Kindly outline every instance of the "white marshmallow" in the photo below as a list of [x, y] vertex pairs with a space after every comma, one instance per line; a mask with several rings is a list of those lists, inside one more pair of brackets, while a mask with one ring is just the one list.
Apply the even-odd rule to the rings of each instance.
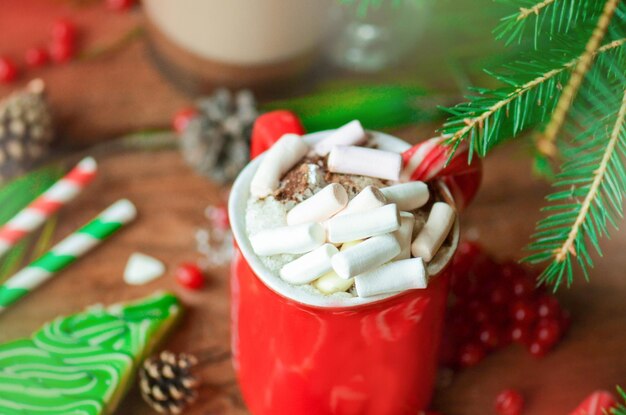
[[358, 296], [363, 297], [368, 297], [383, 294], [393, 293], [411, 289], [426, 289], [428, 284], [424, 264], [422, 258], [413, 258], [391, 262], [376, 269], [359, 275], [355, 277], [355, 285]]
[[441, 202], [437, 202], [433, 206], [426, 222], [424, 226], [412, 244], [411, 250], [414, 257], [422, 257], [426, 262], [431, 261], [439, 249], [449, 233], [455, 221], [455, 213], [452, 207], [445, 203]]
[[309, 147], [300, 136], [293, 134], [285, 134], [266, 152], [251, 182], [250, 191], [253, 196], [260, 198], [268, 196], [278, 189], [281, 177], [306, 155], [309, 150]]
[[331, 151], [327, 161], [329, 172], [338, 173], [360, 175], [396, 181], [398, 181], [402, 165], [402, 159], [401, 154], [368, 148], [352, 146], [335, 146]]
[[350, 201], [344, 209], [339, 212], [336, 216], [341, 216], [347, 214], [363, 212], [372, 209], [384, 206], [387, 202], [385, 197], [379, 189], [371, 185], [366, 187]]
[[328, 295], [333, 294], [339, 292], [344, 292], [350, 289], [354, 283], [354, 278], [346, 279], [340, 277], [333, 271], [325, 274], [313, 282], [312, 285], [316, 288], [323, 293]]
[[331, 133], [325, 138], [314, 145], [314, 151], [321, 156], [326, 156], [332, 149], [334, 147], [339, 145], [344, 146], [357, 145], [363, 143], [366, 138], [366, 134], [361, 124], [358, 120], [353, 120]]
[[399, 255], [393, 259], [396, 260], [400, 260], [407, 259], [411, 257], [411, 246], [413, 230], [415, 223], [415, 217], [412, 213], [408, 212], [400, 212], [400, 228], [394, 232], [394, 235], [398, 241], [401, 247], [401, 251]]
[[413, 181], [382, 188], [380, 190], [383, 195], [384, 195], [388, 202], [397, 204], [399, 210], [409, 211], [421, 207], [427, 203], [429, 198], [429, 192], [428, 187], [425, 183], [418, 181]]
[[333, 270], [342, 278], [347, 279], [377, 267], [390, 260], [399, 254], [401, 250], [400, 245], [394, 236], [390, 234], [385, 234], [368, 239], [359, 244], [337, 254], [332, 257], [331, 262]]
[[282, 279], [292, 284], [306, 284], [316, 279], [332, 270], [331, 261], [331, 257], [338, 253], [338, 249], [332, 244], [325, 244], [320, 247], [283, 266], [280, 271], [280, 275]]
[[382, 207], [362, 212], [336, 216], [326, 222], [326, 227], [328, 235], [328, 240], [333, 243], [347, 242], [362, 239], [395, 231], [400, 227], [399, 213], [395, 204], [390, 204]]
[[336, 183], [328, 185], [311, 197], [298, 204], [287, 213], [287, 224], [294, 225], [309, 222], [321, 222], [327, 219], [345, 207], [348, 202], [348, 195], [344, 187]]
[[322, 245], [325, 241], [325, 232], [323, 227], [318, 223], [308, 223], [292, 226], [285, 226], [264, 230], [257, 233], [249, 238], [254, 251], [258, 255], [266, 256], [278, 254], [299, 254], [308, 252]]

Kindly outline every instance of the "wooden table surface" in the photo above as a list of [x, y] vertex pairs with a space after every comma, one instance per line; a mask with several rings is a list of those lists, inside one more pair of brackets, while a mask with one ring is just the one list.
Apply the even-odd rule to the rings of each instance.
[[[72, 313], [94, 303], [109, 303], [136, 298], [160, 289], [169, 289], [179, 294], [188, 311], [182, 323], [165, 345], [169, 350], [200, 352], [215, 349], [229, 351], [229, 303], [227, 267], [210, 270], [208, 287], [199, 293], [185, 292], [174, 283], [171, 272], [178, 263], [198, 259], [193, 235], [196, 229], [209, 226], [203, 212], [205, 206], [223, 201], [223, 189], [196, 175], [184, 164], [176, 150], [151, 152], [109, 152], [96, 156], [102, 168], [95, 183], [60, 215], [57, 239], [70, 232], [116, 199], [126, 197], [136, 202], [140, 215], [137, 221], [53, 280], [31, 294], [0, 316], [0, 342], [28, 335], [41, 324], [57, 315]], [[572, 290], [562, 290], [559, 294], [563, 302], [573, 313], [573, 325], [567, 337], [555, 351], [541, 360], [534, 360], [524, 349], [512, 347], [491, 356], [478, 366], [455, 375], [450, 386], [437, 390], [434, 406], [446, 415], [482, 415], [490, 413], [494, 397], [504, 387], [518, 387], [527, 397], [528, 415], [565, 414], [595, 388], [611, 389], [626, 380], [626, 304], [624, 300], [626, 257], [622, 253], [626, 243], [626, 236], [622, 231], [604, 246], [607, 258], [599, 262], [590, 285], [579, 280]], [[463, 219], [464, 233], [476, 237], [500, 257], [518, 257], [536, 220], [546, 186], [527, 177], [528, 161], [518, 147], [510, 146], [495, 152], [485, 165], [486, 177], [482, 191]], [[202, 375], [207, 385], [202, 389], [201, 400], [186, 413], [202, 415], [226, 415], [245, 414], [228, 359], [206, 368]], [[123, 268], [130, 254], [137, 250], [164, 260], [170, 270], [166, 276], [145, 286], [131, 287], [122, 282]], [[137, 390], [132, 390], [117, 413], [127, 415], [151, 414], [151, 410], [142, 402]], [[405, 137], [415, 137], [411, 130], [399, 134]]]
[[[73, 313], [95, 303], [109, 303], [136, 298], [166, 287], [178, 293], [189, 311], [167, 344], [170, 350], [200, 352], [215, 349], [228, 351], [229, 327], [228, 267], [210, 270], [208, 287], [200, 293], [184, 292], [172, 280], [171, 271], [180, 261], [196, 260], [194, 230], [208, 226], [203, 210], [207, 205], [222, 202], [224, 190], [193, 173], [173, 149], [153, 152], [111, 151], [96, 154], [102, 169], [95, 183], [60, 215], [56, 238], [66, 235], [116, 199], [125, 197], [135, 201], [141, 214], [137, 222], [0, 316], [0, 342], [25, 336], [56, 315]], [[535, 360], [522, 348], [512, 347], [488, 357], [481, 365], [455, 375], [452, 384], [436, 392], [434, 407], [447, 415], [483, 415], [492, 413], [493, 398], [503, 387], [517, 387], [528, 397], [526, 415], [566, 414], [595, 388], [613, 389], [616, 384], [626, 385], [626, 254], [626, 232], [621, 232], [602, 242], [606, 254], [593, 271], [591, 284], [579, 279], [572, 289], [558, 292], [565, 306], [573, 312], [573, 326], [564, 342], [544, 359]], [[41, 76], [50, 85], [50, 100], [60, 121], [61, 143], [66, 149], [81, 147], [136, 130], [167, 126], [172, 113], [190, 100], [165, 82], [147, 59], [143, 42], [136, 42], [117, 53], [97, 59], [34, 71], [23, 77]], [[484, 188], [463, 219], [464, 234], [476, 237], [500, 257], [520, 258], [549, 187], [530, 178], [528, 158], [518, 146], [508, 146], [495, 151], [486, 162]], [[98, 6], [79, 10], [68, 8], [67, 2], [43, 0], [6, 0], [0, 19], [1, 31], [12, 36], [0, 36], [0, 53], [19, 54], [29, 45], [40, 43], [47, 33], [33, 28], [48, 27], [54, 16], [70, 15], [80, 24], [84, 44], [93, 46], [109, 43], [143, 22], [140, 14], [105, 13]], [[238, 415], [247, 413], [240, 400], [228, 359], [206, 368], [200, 401], [186, 413], [201, 415]], [[122, 283], [122, 271], [130, 254], [138, 250], [164, 260], [170, 271], [166, 277], [142, 287], [132, 287]], [[141, 400], [136, 390], [131, 391], [117, 413], [127, 415], [153, 413]], [[399, 134], [406, 138], [427, 137], [431, 126], [420, 131], [406, 130]], [[1, 86], [0, 97], [10, 93], [16, 86]], [[27, 16], [22, 21], [14, 16]]]

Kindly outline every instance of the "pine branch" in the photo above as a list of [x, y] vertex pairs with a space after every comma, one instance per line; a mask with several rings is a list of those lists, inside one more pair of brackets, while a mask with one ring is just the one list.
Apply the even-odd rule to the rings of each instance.
[[534, 22], [534, 29], [533, 33], [535, 48], [537, 48], [540, 38], [546, 36], [551, 37], [558, 33], [564, 34], [569, 32], [579, 24], [596, 19], [602, 11], [602, 3], [594, 0], [545, 0], [538, 2], [531, 0], [506, 0], [506, 2], [518, 7], [519, 11], [501, 19], [501, 23], [494, 31], [497, 39], [505, 39], [506, 45], [515, 42], [520, 42], [524, 36], [527, 26]]
[[585, 76], [592, 64], [593, 60], [602, 41], [605, 36], [612, 18], [618, 6], [620, 0], [607, 0], [592, 35], [585, 46], [585, 50], [579, 59], [566, 87], [563, 90], [550, 120], [544, 132], [537, 140], [537, 147], [540, 152], [549, 157], [554, 157], [556, 154], [556, 147], [554, 143], [557, 135], [564, 123], [568, 112], [573, 101], [582, 83]]
[[[480, 89], [481, 95], [469, 97], [469, 102], [445, 109], [453, 116], [444, 124], [443, 133], [452, 135], [447, 144], [457, 147], [461, 140], [470, 139], [470, 153], [476, 150], [483, 157], [491, 148], [505, 137], [512, 137], [531, 125], [542, 122], [547, 118], [558, 101], [560, 86], [566, 82], [571, 72], [580, 62], [582, 55], [571, 58], [564, 58], [562, 53], [554, 53], [540, 59], [521, 61], [508, 66], [509, 74], [492, 74], [499, 80], [511, 86], [494, 90]], [[621, 48], [626, 42], [626, 37], [611, 42], [597, 49], [592, 57], [615, 51], [621, 52]], [[512, 126], [508, 130], [503, 124], [507, 119]]]
[[[588, 280], [588, 270], [593, 264], [587, 245], [588, 241], [601, 256], [599, 237], [608, 234], [608, 223], [616, 226], [617, 218], [622, 216], [622, 206], [623, 198], [626, 193], [626, 171], [623, 166], [626, 153], [626, 80], [620, 79], [613, 85], [597, 85], [588, 92], [587, 100], [589, 107], [597, 109], [591, 114], [586, 114], [592, 125], [580, 125], [583, 133], [574, 139], [578, 146], [567, 154], [570, 159], [565, 162], [554, 186], [561, 189], [547, 198], [553, 203], [544, 210], [551, 212], [549, 217], [539, 222], [533, 243], [528, 248], [538, 252], [525, 259], [532, 263], [551, 262], [540, 277], [540, 282], [553, 284], [557, 289], [565, 277], [568, 287], [573, 281], [573, 263], [578, 264]], [[617, 85], [621, 94], [621, 100], [614, 111], [605, 111], [605, 107], [610, 107]], [[583, 108], [582, 113], [589, 109]], [[600, 109], [597, 103], [602, 103]]]

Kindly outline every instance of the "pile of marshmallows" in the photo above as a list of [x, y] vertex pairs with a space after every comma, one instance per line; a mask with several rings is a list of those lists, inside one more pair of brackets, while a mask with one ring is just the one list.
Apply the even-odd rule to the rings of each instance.
[[[286, 265], [279, 272], [283, 280], [295, 285], [310, 284], [325, 294], [347, 291], [354, 284], [358, 296], [366, 297], [428, 287], [424, 262], [430, 261], [438, 251], [454, 224], [455, 213], [452, 207], [442, 202], [434, 203], [426, 223], [413, 239], [415, 217], [410, 211], [426, 205], [430, 196], [426, 183], [415, 181], [380, 188], [368, 185], [350, 201], [344, 186], [333, 182], [291, 209], [287, 215], [287, 226], [263, 230], [249, 237], [254, 253], [263, 256], [282, 254], [305, 254]], [[358, 121], [351, 121], [314, 145], [312, 151], [319, 156], [328, 156], [327, 164], [329, 172], [366, 176], [399, 182], [402, 168], [401, 154], [357, 146], [367, 141], [367, 135]], [[310, 152], [311, 148], [298, 135], [286, 134], [267, 151], [251, 183], [251, 194], [258, 198], [267, 197], [278, 189], [281, 177]]]

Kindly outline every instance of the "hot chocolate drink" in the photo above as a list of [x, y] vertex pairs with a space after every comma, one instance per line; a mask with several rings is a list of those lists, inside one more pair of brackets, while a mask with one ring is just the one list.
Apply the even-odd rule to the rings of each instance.
[[246, 210], [246, 229], [252, 248], [264, 266], [278, 278], [293, 286], [292, 295], [297, 298], [299, 291], [318, 296], [329, 296], [338, 300], [358, 297], [366, 302], [407, 290], [427, 288], [430, 275], [436, 274], [450, 257], [453, 241], [451, 230], [456, 220], [455, 208], [444, 190], [435, 184], [404, 180], [402, 157], [399, 152], [410, 146], [395, 148], [385, 145], [363, 129], [358, 121], [354, 121], [311, 143], [296, 135], [285, 135], [265, 154], [250, 183], [250, 193]]

